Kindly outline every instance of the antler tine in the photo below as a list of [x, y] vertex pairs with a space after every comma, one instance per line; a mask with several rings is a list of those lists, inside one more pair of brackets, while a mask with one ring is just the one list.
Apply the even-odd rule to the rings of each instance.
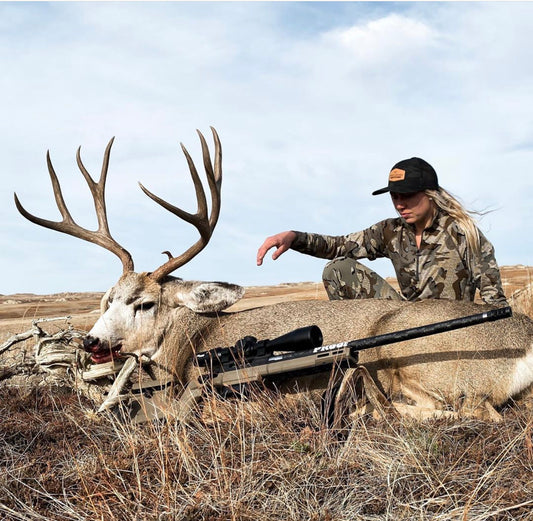
[[214, 229], [218, 220], [220, 209], [220, 194], [222, 178], [221, 162], [222, 160], [221, 144], [218, 135], [213, 127], [210, 127], [212, 132], [215, 145], [215, 155], [214, 172], [208, 148], [204, 136], [197, 130], [201, 141], [203, 157], [204, 167], [205, 168], [213, 202], [212, 210], [209, 222], [211, 229]]
[[[49, 149], [46, 154], [47, 165], [56, 202], [56, 204], [63, 218], [64, 223], [72, 224], [73, 222], [72, 218], [67, 208], [64, 200], [59, 182], [51, 161]], [[27, 219], [36, 224], [59, 231], [58, 228], [59, 223], [39, 218], [26, 211], [20, 202], [15, 192], [14, 196], [17, 209]]]
[[128, 251], [118, 244], [111, 236], [108, 228], [105, 201], [105, 185], [111, 147], [114, 139], [112, 138], [106, 148], [103, 163], [101, 176], [99, 182], [95, 183], [85, 168], [80, 157], [80, 148], [78, 148], [76, 157], [78, 165], [90, 189], [93, 199], [99, 225], [97, 231], [88, 230], [76, 224], [72, 218], [65, 203], [57, 176], [55, 172], [48, 151], [47, 155], [47, 164], [56, 203], [63, 220], [56, 222], [37, 217], [30, 213], [23, 207], [15, 192], [14, 196], [17, 209], [25, 218], [38, 225], [76, 237], [103, 247], [118, 256], [122, 262], [124, 272], [133, 271], [134, 267], [132, 258]]
[[77, 148], [76, 159], [78, 166], [88, 185], [92, 195], [98, 222], [98, 231], [105, 231], [109, 236], [105, 198], [105, 184], [107, 179], [107, 175], [111, 148], [114, 141], [114, 136], [109, 142], [105, 150], [100, 178], [98, 183], [95, 182], [85, 167], [81, 159], [81, 146]]
[[213, 169], [207, 144], [201, 132], [197, 130], [201, 142], [204, 166], [210, 190], [212, 202], [210, 215], [208, 217], [208, 208], [204, 189], [193, 161], [185, 146], [181, 143], [181, 147], [186, 158], [195, 188], [197, 201], [197, 211], [193, 215], [165, 201], [148, 190], [140, 182], [139, 184], [144, 193], [157, 203], [175, 215], [196, 227], [200, 234], [200, 239], [182, 254], [176, 257], [171, 258], [165, 263], [150, 274], [154, 280], [159, 281], [188, 262], [201, 251], [205, 248], [209, 241], [217, 222], [220, 211], [220, 197], [222, 177], [221, 162], [221, 144], [215, 129], [211, 126], [215, 144], [215, 164]]

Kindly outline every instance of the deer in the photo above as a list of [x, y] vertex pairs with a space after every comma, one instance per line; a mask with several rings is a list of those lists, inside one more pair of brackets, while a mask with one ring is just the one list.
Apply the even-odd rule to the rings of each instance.
[[[488, 306], [462, 301], [430, 300], [415, 302], [369, 299], [331, 301], [317, 300], [286, 302], [239, 311], [227, 309], [244, 296], [244, 288], [236, 284], [221, 282], [187, 281], [171, 275], [201, 252], [209, 242], [220, 215], [222, 175], [222, 147], [217, 131], [211, 126], [214, 144], [214, 162], [204, 136], [198, 131], [202, 151], [203, 163], [211, 200], [208, 206], [204, 187], [189, 151], [181, 144], [196, 193], [197, 211], [190, 213], [166, 201], [138, 183], [145, 195], [180, 219], [194, 226], [200, 235], [198, 241], [176, 257], [167, 251], [168, 260], [151, 272], [135, 272], [132, 256], [110, 234], [106, 211], [105, 188], [113, 137], [106, 146], [99, 182], [93, 179], [82, 162], [79, 147], [76, 154], [77, 164], [92, 194], [98, 225], [97, 230], [91, 231], [76, 224], [67, 208], [48, 150], [46, 159], [55, 199], [63, 220], [56, 222], [34, 216], [23, 207], [15, 193], [15, 205], [22, 216], [37, 225], [99, 245], [120, 258], [124, 272], [101, 299], [100, 316], [84, 340], [84, 348], [95, 365], [127, 357], [148, 362], [159, 378], [171, 379], [182, 390], [197, 374], [192, 355], [215, 347], [231, 345], [247, 334], [260, 339], [273, 338], [298, 328], [314, 324], [319, 325], [326, 345], [361, 338], [478, 313]], [[501, 416], [496, 409], [510, 399], [530, 390], [533, 385], [533, 321], [527, 316], [516, 313], [498, 324], [489, 323], [433, 336], [365, 350], [360, 353], [359, 362], [365, 386], [372, 387], [398, 412], [420, 417], [448, 411], [499, 421]], [[328, 376], [318, 375], [295, 381], [292, 388], [323, 391], [328, 385]]]

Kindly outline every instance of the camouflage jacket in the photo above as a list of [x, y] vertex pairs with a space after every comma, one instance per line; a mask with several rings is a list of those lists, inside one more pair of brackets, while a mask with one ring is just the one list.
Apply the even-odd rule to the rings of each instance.
[[342, 236], [333, 236], [296, 232], [297, 236], [291, 248], [299, 252], [322, 258], [331, 259], [341, 256], [351, 257], [357, 259], [366, 258], [370, 260], [385, 257], [392, 261], [403, 297], [410, 301], [435, 298], [459, 300], [474, 300], [476, 288], [480, 289], [480, 296], [487, 303], [499, 305], [507, 304], [502, 287], [500, 273], [494, 254], [494, 247], [479, 230], [480, 253], [474, 257], [467, 246], [466, 238], [453, 219], [445, 213], [438, 212], [432, 224], [423, 231], [421, 246], [417, 247], [414, 228], [399, 217], [382, 221], [362, 231]]

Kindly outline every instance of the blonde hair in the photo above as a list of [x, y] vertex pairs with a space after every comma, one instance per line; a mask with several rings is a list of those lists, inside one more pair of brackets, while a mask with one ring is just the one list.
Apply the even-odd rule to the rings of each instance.
[[450, 193], [441, 187], [435, 190], [431, 189], [423, 190], [426, 194], [435, 204], [440, 210], [449, 215], [455, 220], [461, 230], [465, 235], [468, 248], [473, 255], [477, 256], [480, 251], [480, 242], [479, 231], [474, 216], [484, 215], [486, 212], [474, 211], [465, 209], [463, 205]]

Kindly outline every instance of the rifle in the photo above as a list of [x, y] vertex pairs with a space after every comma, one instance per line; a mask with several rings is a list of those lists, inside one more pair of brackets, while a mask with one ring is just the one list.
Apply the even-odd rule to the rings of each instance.
[[251, 336], [244, 337], [231, 347], [219, 347], [195, 355], [194, 364], [204, 372], [187, 385], [179, 400], [180, 410], [180, 419], [186, 419], [194, 404], [200, 400], [205, 392], [215, 392], [224, 397], [236, 395], [245, 395], [250, 384], [269, 381], [279, 382], [285, 379], [329, 371], [336, 365], [343, 367], [353, 367], [357, 365], [359, 351], [375, 347], [422, 337], [502, 319], [512, 316], [511, 307], [504, 307], [473, 315], [375, 336], [323, 346], [322, 332], [318, 326], [314, 325], [298, 329], [271, 340], [258, 340]]

